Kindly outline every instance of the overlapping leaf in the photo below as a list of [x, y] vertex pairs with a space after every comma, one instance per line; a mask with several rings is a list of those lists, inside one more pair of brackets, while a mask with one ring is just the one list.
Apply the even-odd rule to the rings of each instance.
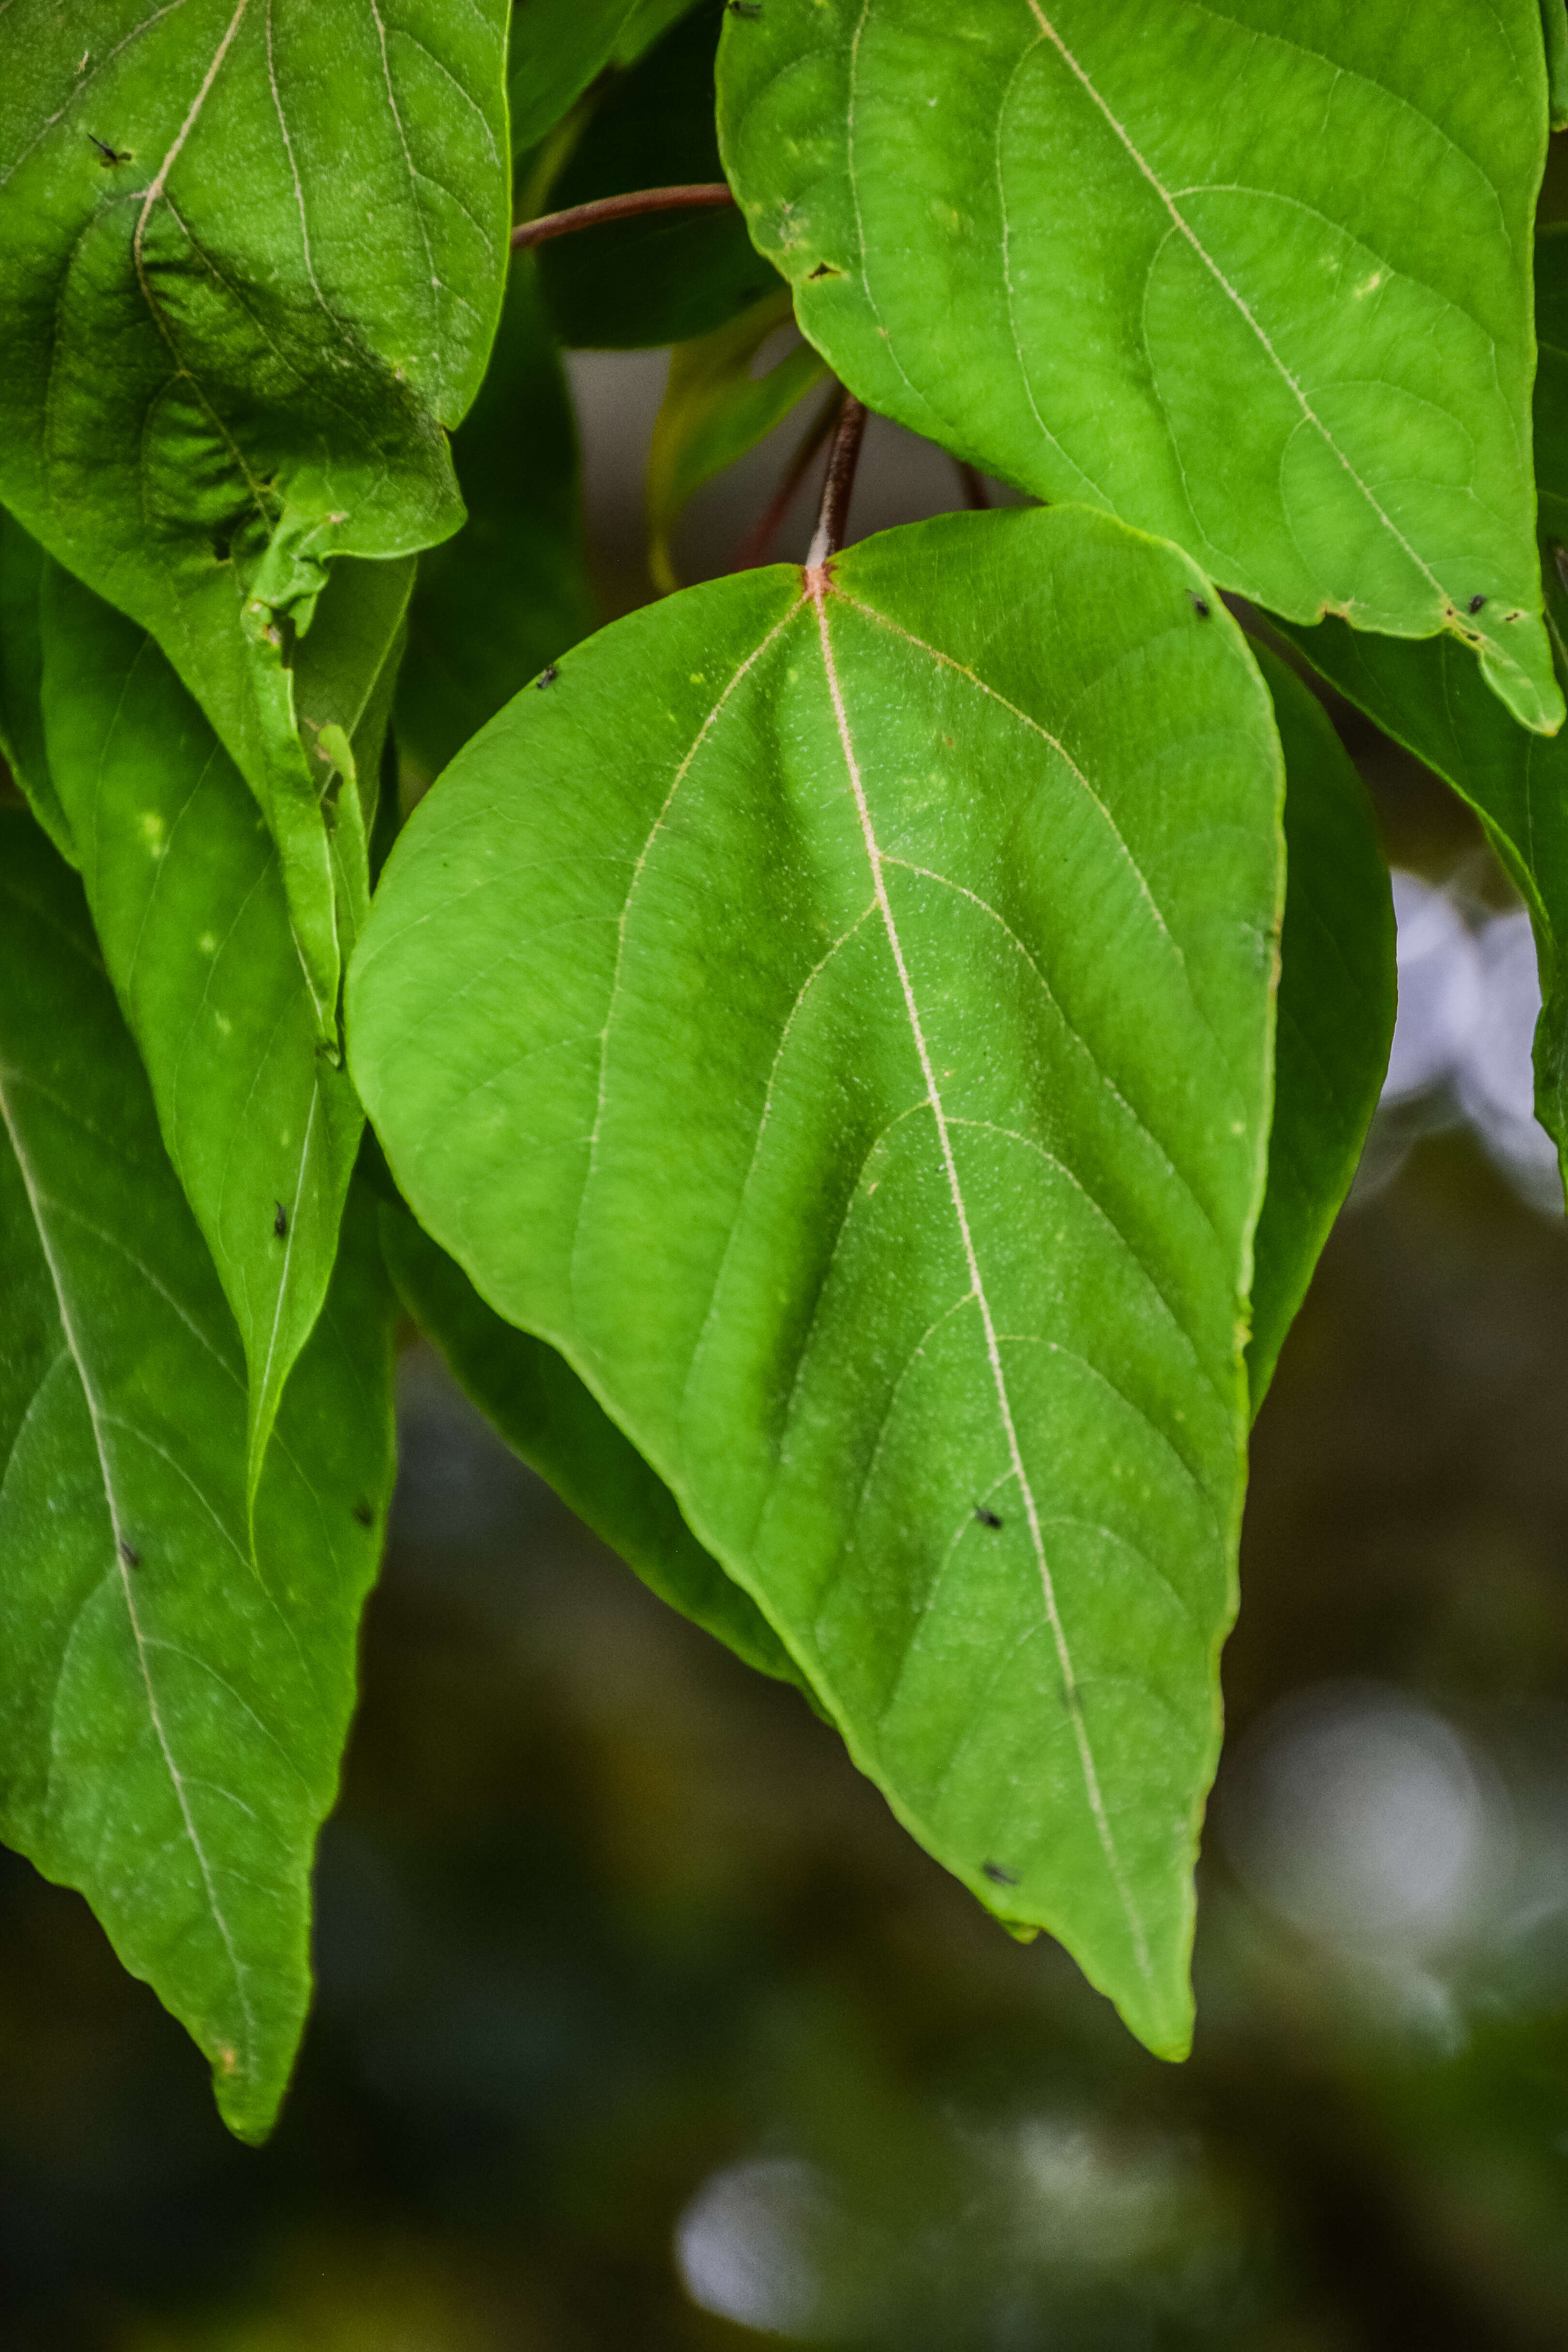
[[689, 590], [566, 656], [552, 693], [521, 697], [447, 772], [394, 851], [350, 983], [353, 1067], [401, 1188], [493, 1307], [560, 1348], [668, 1485], [699, 1540], [757, 1601], [902, 1819], [1006, 1921], [1058, 1933], [1153, 2048], [1186, 2046], [1194, 1841], [1217, 1743], [1216, 1651], [1231, 1616], [1246, 1422], [1245, 1286], [1267, 1155], [1283, 774], [1267, 692], [1234, 625], [1183, 557], [1089, 510], [950, 518], [872, 540], [814, 576], [779, 567]]
[[[1516, 728], [1480, 684], [1472, 665], [1452, 643], [1401, 644], [1365, 638], [1329, 620], [1312, 628], [1286, 627], [1287, 637], [1328, 681], [1447, 782], [1473, 808], [1531, 915], [1543, 999], [1534, 1047], [1537, 1115], [1568, 1166], [1568, 739], [1543, 740]], [[1568, 548], [1568, 232], [1550, 231], [1538, 241], [1537, 300], [1542, 350], [1534, 399], [1535, 447], [1549, 613], [1554, 623], [1560, 665], [1568, 621], [1568, 586], [1563, 578], [1558, 551]]]
[[0, 1361], [0, 1825], [47, 1875], [84, 1891], [129, 1969], [149, 1980], [211, 2060], [221, 2112], [243, 2137], [264, 2135], [284, 2088], [309, 1999], [309, 1870], [316, 1832], [332, 1799], [353, 1694], [356, 1618], [375, 1566], [392, 1471], [388, 1297], [371, 1220], [351, 1218], [331, 1297], [286, 1392], [257, 1501], [252, 1547], [246, 1497], [246, 1380], [237, 1333], [163, 1150], [138, 1059], [99, 961], [79, 887], [28, 816], [0, 812], [0, 1244], [7, 1330]]
[[665, 1600], [762, 1671], [806, 1687], [797, 1665], [757, 1606], [691, 1535], [670, 1493], [557, 1351], [503, 1320], [484, 1303], [464, 1274], [401, 1207], [382, 1206], [383, 1254], [404, 1304], [425, 1335], [440, 1348], [459, 1383], [514, 1450]]
[[396, 701], [399, 746], [430, 776], [519, 689], [592, 625], [593, 605], [583, 527], [576, 434], [567, 388], [540, 300], [534, 260], [523, 253], [515, 258], [491, 363], [480, 394], [452, 443], [468, 519], [461, 532], [421, 558]]
[[1277, 656], [1255, 646], [1271, 693], [1288, 773], [1285, 814], [1288, 875], [1277, 1013], [1275, 1086], [1266, 1195], [1255, 1238], [1248, 1373], [1254, 1412], [1268, 1388], [1281, 1346], [1352, 1179], [1386, 1071], [1396, 1003], [1394, 921], [1390, 884], [1368, 795], [1321, 706]]
[[51, 771], [67, 814], [103, 958], [149, 1076], [167, 1151], [210, 1251], [242, 1339], [248, 1372], [250, 1484], [258, 1477], [283, 1387], [326, 1297], [363, 1117], [345, 1073], [318, 1049], [313, 1006], [290, 929], [279, 855], [252, 797], [201, 712], [150, 636], [54, 564], [47, 565], [43, 608], [45, 714]]
[[611, 58], [638, 0], [516, 0], [511, 11], [508, 68], [508, 93], [513, 150], [519, 155], [535, 146], [563, 116]]
[[1547, 98], [1538, 0], [1440, 0], [1415, 14], [1399, 0], [1311, 11], [1274, 0], [1221, 12], [1184, 0], [770, 0], [729, 20], [720, 57], [721, 132], [726, 165], [760, 247], [791, 280], [803, 328], [852, 389], [877, 408], [1044, 497], [1089, 501], [1184, 544], [1215, 580], [1300, 623], [1337, 612], [1360, 629], [1420, 638], [1447, 630], [1479, 646], [1487, 677], [1524, 725], [1551, 729], [1563, 715], [1542, 626], [1530, 479], [1531, 227], [1546, 145]]
[[[586, 230], [540, 247], [542, 285], [560, 337], [570, 345], [626, 348], [681, 341], [710, 332], [778, 285], [775, 272], [752, 247], [741, 215], [729, 209], [654, 215]], [[602, 100], [548, 197], [552, 210], [651, 186], [719, 181], [722, 174], [714, 124], [713, 56], [723, 12], [717, 0], [705, 0], [655, 44]]]
[[[0, 383], [0, 492], [47, 549], [157, 638], [263, 804], [283, 857], [291, 913], [324, 1039], [334, 1037], [341, 927], [327, 815], [350, 775], [340, 705], [363, 707], [397, 632], [396, 594], [342, 558], [405, 558], [454, 531], [463, 518], [443, 432], [463, 415], [482, 373], [500, 300], [507, 221], [503, 0], [452, 8], [410, 0], [394, 15], [338, 1], [286, 9], [257, 0], [184, 0], [149, 10], [130, 0], [15, 0], [0, 17], [0, 299], [8, 325], [7, 364]], [[325, 723], [294, 677], [315, 635], [337, 617], [371, 670], [340, 680]]]

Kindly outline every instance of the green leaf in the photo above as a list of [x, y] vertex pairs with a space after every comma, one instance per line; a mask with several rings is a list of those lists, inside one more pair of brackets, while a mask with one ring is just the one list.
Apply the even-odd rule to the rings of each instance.
[[44, 593], [45, 708], [51, 766], [77, 841], [85, 888], [107, 969], [148, 1073], [167, 1152], [210, 1251], [243, 1342], [248, 1371], [249, 1482], [254, 1490], [286, 1380], [318, 1318], [331, 1275], [363, 1117], [346, 1075], [318, 1049], [312, 1003], [291, 934], [279, 856], [250, 794], [200, 711], [151, 638], [57, 565], [48, 565]]
[[460, 9], [412, 0], [389, 22], [378, 10], [276, 9], [255, 0], [193, 0], [143, 13], [122, 0], [15, 0], [0, 23], [0, 298], [10, 332], [0, 393], [0, 491], [48, 551], [156, 637], [259, 799], [282, 853], [291, 915], [324, 1039], [334, 1038], [341, 941], [334, 864], [320, 805], [324, 774], [294, 667], [331, 605], [364, 593], [325, 585], [342, 557], [404, 558], [453, 532], [463, 519], [442, 427], [457, 424], [482, 376], [502, 292], [509, 190], [503, 79], [505, 0], [478, 0]]
[[769, 337], [794, 317], [788, 289], [781, 287], [712, 334], [677, 346], [671, 356], [667, 388], [650, 442], [647, 480], [650, 576], [661, 593], [679, 586], [670, 549], [670, 535], [688, 499], [706, 482], [755, 446], [827, 373], [825, 364], [810, 344], [798, 344], [757, 380], [752, 376], [752, 365]]
[[399, 1208], [382, 1206], [383, 1254], [404, 1306], [426, 1337], [439, 1347], [464, 1391], [510, 1444], [659, 1597], [736, 1652], [748, 1664], [808, 1690], [798, 1667], [756, 1605], [693, 1537], [669, 1492], [556, 1350], [503, 1320], [487, 1306], [458, 1266]]
[[[594, 228], [552, 241], [537, 249], [545, 297], [561, 339], [567, 345], [616, 348], [657, 346], [705, 335], [778, 286], [777, 274], [755, 251], [738, 211], [723, 209], [648, 215]], [[723, 176], [714, 123], [713, 57], [724, 11], [710, 0], [676, 24], [601, 100], [548, 198], [552, 210], [647, 187], [720, 181]]]
[[469, 520], [456, 538], [421, 557], [396, 703], [398, 740], [430, 776], [520, 688], [593, 625], [594, 609], [583, 525], [576, 432], [570, 399], [540, 299], [532, 257], [517, 256], [489, 373], [452, 446]]
[[1267, 1192], [1255, 1238], [1248, 1372], [1254, 1413], [1267, 1393], [1279, 1350], [1353, 1176], [1387, 1067], [1396, 1002], [1394, 920], [1390, 883], [1370, 799], [1321, 705], [1284, 663], [1266, 647], [1254, 646], [1273, 699], [1287, 769], [1285, 826], [1288, 877], [1277, 1014], [1275, 1087]]
[[1548, 77], [1551, 128], [1557, 131], [1568, 126], [1568, 12], [1563, 0], [1541, 0]]
[[59, 853], [74, 865], [77, 861], [68, 824], [50, 775], [45, 742], [41, 699], [42, 663], [38, 608], [44, 558], [42, 550], [14, 517], [0, 508], [0, 749], [15, 780]]
[[[1536, 1114], [1554, 1143], [1568, 1183], [1568, 736], [1544, 740], [1521, 732], [1481, 686], [1473, 667], [1450, 640], [1405, 645], [1353, 636], [1341, 625], [1328, 620], [1314, 628], [1282, 625], [1282, 633], [1320, 675], [1452, 787], [1474, 811], [1532, 917], [1543, 1003], [1535, 1037]], [[1568, 662], [1568, 583], [1563, 577], [1568, 546], [1568, 228], [1543, 232], [1536, 246], [1540, 362], [1534, 397], [1535, 451], [1549, 612], [1561, 665]]]
[[404, 1195], [501, 1315], [557, 1346], [671, 1490], [692, 1532], [763, 1608], [899, 1816], [1005, 1922], [1058, 1933], [1152, 2049], [1187, 2047], [1193, 1852], [1218, 1742], [1217, 1647], [1231, 1620], [1247, 1420], [1244, 1298], [1268, 1143], [1283, 772], [1268, 698], [1237, 629], [1185, 558], [1087, 509], [955, 515], [874, 538], [813, 575], [776, 566], [697, 587], [620, 622], [564, 658], [552, 693], [521, 697], [447, 771], [394, 849], [349, 983], [352, 1066]]
[[554, 126], [613, 57], [637, 5], [637, 0], [518, 0], [511, 12], [508, 72], [508, 92], [513, 153], [520, 154], [537, 144]]
[[1538, 0], [1438, 0], [1415, 13], [1401, 0], [1311, 10], [1280, 0], [1215, 11], [1192, 0], [769, 0], [757, 16], [731, 16], [720, 56], [720, 124], [726, 166], [759, 246], [790, 278], [803, 331], [868, 404], [1046, 499], [1089, 501], [1183, 544], [1215, 581], [1300, 624], [1336, 611], [1361, 629], [1419, 638], [1447, 629], [1479, 646], [1489, 681], [1525, 725], [1552, 730], [1564, 715], [1542, 625], [1528, 457], [1531, 364], [1531, 236], [1547, 138], [1546, 90]]
[[237, 1335], [161, 1143], [151, 1097], [97, 954], [79, 887], [27, 817], [0, 814], [0, 1274], [8, 1320], [0, 1365], [0, 1601], [7, 1632], [0, 1660], [0, 1827], [46, 1875], [85, 1893], [130, 1971], [147, 1979], [211, 2060], [220, 2111], [241, 2137], [264, 2137], [284, 2089], [309, 2000], [309, 1869], [317, 1830], [331, 1802], [353, 1696], [357, 1615], [375, 1569], [393, 1469], [388, 1297], [371, 1219], [350, 1217], [329, 1305], [286, 1392], [247, 1537], [245, 1382]]

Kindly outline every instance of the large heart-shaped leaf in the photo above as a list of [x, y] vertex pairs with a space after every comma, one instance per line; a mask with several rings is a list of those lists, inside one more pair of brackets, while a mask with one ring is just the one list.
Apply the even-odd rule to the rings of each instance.
[[288, 1375], [317, 1320], [331, 1275], [363, 1117], [346, 1075], [318, 1049], [312, 1003], [291, 933], [279, 856], [252, 798], [202, 713], [149, 635], [51, 562], [43, 602], [45, 710], [51, 771], [68, 819], [103, 959], [150, 1077], [166, 1149], [213, 1258], [240, 1333], [248, 1370], [250, 1483], [255, 1486]]
[[221, 2112], [241, 2137], [262, 2137], [281, 2097], [309, 1999], [309, 1872], [315, 1834], [332, 1800], [353, 1695], [356, 1618], [374, 1570], [392, 1471], [388, 1296], [371, 1220], [350, 1218], [330, 1300], [285, 1395], [248, 1530], [244, 1360], [209, 1260], [162, 1148], [151, 1097], [97, 954], [79, 888], [27, 815], [0, 812], [0, 1251], [7, 1321], [0, 1364], [0, 1827], [48, 1876], [83, 1890], [131, 1971], [148, 1979], [211, 2060]]
[[1526, 726], [1555, 728], [1563, 713], [1542, 624], [1530, 477], [1531, 228], [1546, 143], [1547, 98], [1538, 0], [1438, 0], [1415, 13], [1401, 0], [1310, 9], [1275, 0], [1220, 10], [1187, 0], [773, 0], [730, 18], [720, 56], [721, 132], [726, 164], [758, 244], [791, 280], [803, 329], [869, 404], [1047, 498], [1089, 500], [1184, 544], [1215, 580], [1300, 623], [1335, 611], [1360, 628], [1416, 638], [1449, 629], [1479, 646], [1489, 680]]
[[519, 689], [592, 625], [594, 614], [583, 525], [577, 440], [570, 397], [541, 302], [533, 257], [516, 257], [489, 373], [473, 407], [455, 436], [452, 448], [469, 519], [456, 537], [421, 557], [395, 699], [399, 747], [430, 777]]
[[1287, 666], [1266, 647], [1255, 647], [1273, 699], [1287, 769], [1285, 822], [1288, 875], [1278, 1002], [1275, 1084], [1267, 1192], [1256, 1232], [1247, 1364], [1254, 1412], [1268, 1389], [1279, 1350], [1355, 1171], [1386, 1070], [1396, 1007], [1395, 935], [1391, 887], [1369, 796], [1321, 704]]
[[393, 852], [350, 982], [352, 1066], [403, 1192], [499, 1313], [557, 1345], [672, 1490], [693, 1533], [759, 1603], [900, 1816], [1005, 1920], [1058, 1933], [1154, 2049], [1185, 2048], [1194, 1843], [1218, 1740], [1216, 1649], [1231, 1617], [1247, 1421], [1244, 1293], [1268, 1142], [1283, 771], [1267, 692], [1233, 623], [1184, 557], [1083, 509], [948, 518], [874, 539], [814, 574], [773, 567], [691, 590], [618, 624], [564, 658], [552, 692], [522, 696], [447, 771]]
[[[756, 252], [736, 211], [726, 208], [692, 213], [668, 212], [595, 227], [542, 245], [538, 253], [546, 299], [563, 341], [572, 345], [622, 348], [657, 345], [707, 334], [778, 285], [776, 274]], [[713, 108], [713, 58], [723, 12], [715, 0], [704, 0], [605, 95], [548, 196], [552, 210], [647, 187], [718, 181], [721, 176]]]
[[757, 1606], [690, 1534], [670, 1493], [557, 1351], [496, 1316], [458, 1267], [401, 1208], [384, 1203], [380, 1216], [384, 1255], [405, 1307], [426, 1337], [440, 1348], [460, 1385], [510, 1444], [657, 1593], [759, 1670], [806, 1687], [795, 1663]]
[[[185, 0], [148, 11], [123, 0], [15, 0], [0, 17], [0, 299], [9, 333], [0, 388], [0, 491], [47, 549], [158, 639], [262, 802], [283, 855], [293, 919], [325, 1038], [334, 1035], [340, 941], [325, 811], [342, 770], [335, 738], [299, 728], [311, 711], [294, 684], [333, 559], [405, 557], [454, 531], [463, 519], [442, 428], [457, 424], [479, 385], [500, 307], [508, 226], [503, 0], [406, 0], [394, 15], [334, 0]], [[382, 611], [384, 596], [334, 580], [328, 600]], [[367, 655], [379, 671], [389, 637]]]

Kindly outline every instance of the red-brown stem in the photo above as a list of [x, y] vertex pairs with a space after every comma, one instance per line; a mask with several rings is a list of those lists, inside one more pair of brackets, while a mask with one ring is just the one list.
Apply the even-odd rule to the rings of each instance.
[[966, 461], [954, 460], [963, 490], [967, 508], [976, 510], [986, 510], [990, 503], [983, 479], [977, 468]]
[[735, 201], [727, 182], [710, 184], [690, 184], [643, 190], [603, 198], [549, 214], [521, 224], [511, 230], [510, 244], [513, 250], [530, 247], [556, 237], [603, 224], [665, 211], [729, 206]]
[[742, 571], [763, 563], [775, 536], [810, 467], [833, 427], [843, 397], [841, 388], [835, 383], [800, 442], [771, 502], [738, 551], [735, 568]]
[[828, 463], [817, 524], [806, 559], [807, 572], [820, 571], [842, 547], [867, 415], [866, 405], [847, 392], [841, 406]]

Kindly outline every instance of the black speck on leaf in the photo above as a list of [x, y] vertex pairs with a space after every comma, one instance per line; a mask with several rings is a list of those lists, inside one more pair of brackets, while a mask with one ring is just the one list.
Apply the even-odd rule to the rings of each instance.
[[559, 673], [556, 665], [551, 664], [546, 667], [540, 675], [536, 682], [537, 689], [542, 690], [552, 686], [556, 682]]
[[982, 1866], [984, 1874], [993, 1883], [999, 1885], [1016, 1885], [1018, 1882], [1018, 1874], [994, 1861], [986, 1861]]
[[141, 1565], [141, 1554], [122, 1537], [118, 1543], [118, 1549], [121, 1557], [126, 1566], [134, 1569]]
[[727, 13], [739, 17], [752, 19], [760, 17], [763, 12], [761, 0], [726, 0]]
[[275, 1204], [275, 1214], [272, 1230], [275, 1237], [281, 1239], [286, 1236], [288, 1230], [288, 1223], [286, 1212], [281, 1202], [278, 1201]]
[[1004, 1523], [1000, 1516], [984, 1505], [976, 1503], [974, 1507], [974, 1517], [981, 1525], [992, 1529], [1000, 1529]]
[[1201, 620], [1206, 620], [1211, 614], [1211, 607], [1207, 601], [1194, 593], [1189, 592], [1192, 595], [1192, 603], [1197, 617]]
[[836, 267], [825, 261], [817, 265], [808, 275], [808, 282], [818, 280], [826, 277], [842, 275], [843, 273]]
[[368, 1528], [374, 1526], [375, 1514], [372, 1507], [368, 1502], [361, 1501], [354, 1506], [353, 1515], [357, 1523], [363, 1527]]
[[1480, 612], [1488, 601], [1484, 594], [1479, 593], [1472, 596], [1468, 603], [1468, 611], [1473, 615]]
[[100, 161], [104, 168], [109, 168], [131, 160], [129, 151], [118, 151], [107, 142], [98, 138], [94, 134], [87, 133], [90, 142], [99, 150]]

